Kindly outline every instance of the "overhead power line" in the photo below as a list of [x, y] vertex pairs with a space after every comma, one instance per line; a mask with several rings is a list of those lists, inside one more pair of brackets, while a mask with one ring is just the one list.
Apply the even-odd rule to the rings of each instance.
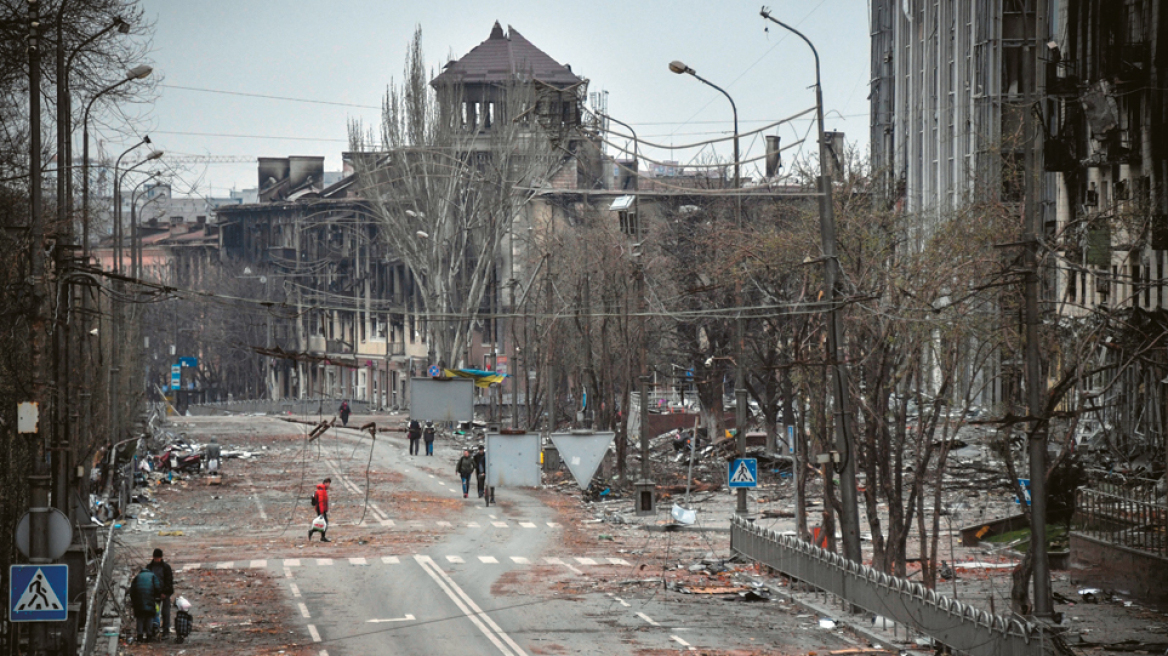
[[217, 94], [259, 98], [263, 99], [335, 106], [380, 110], [381, 106], [364, 105], [360, 104], [281, 96], [204, 88], [164, 84], [157, 84], [158, 87]]

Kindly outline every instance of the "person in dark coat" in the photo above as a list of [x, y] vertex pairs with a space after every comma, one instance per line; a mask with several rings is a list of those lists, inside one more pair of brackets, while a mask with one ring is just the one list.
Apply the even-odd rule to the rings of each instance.
[[153, 552], [153, 560], [145, 566], [159, 579], [161, 586], [161, 629], [163, 637], [169, 635], [171, 626], [170, 615], [171, 597], [174, 593], [174, 584], [173, 571], [170, 565], [163, 560], [163, 551], [157, 547]]
[[136, 635], [139, 642], [146, 641], [149, 635], [150, 625], [156, 612], [156, 606], [162, 594], [162, 583], [147, 564], [135, 577], [131, 585], [131, 604], [136, 620]]
[[478, 497], [482, 498], [484, 495], [486, 479], [486, 458], [484, 446], [480, 445], [474, 455], [476, 481], [477, 485]]
[[409, 452], [411, 456], [418, 455], [420, 448], [420, 443], [422, 436], [422, 428], [418, 420], [414, 419], [410, 421], [407, 433], [409, 440]]
[[464, 498], [468, 497], [470, 478], [475, 469], [475, 465], [474, 460], [471, 456], [469, 450], [464, 450], [463, 454], [456, 466], [456, 470], [462, 480], [462, 486], [464, 494]]
[[319, 531], [321, 534], [321, 542], [332, 542], [326, 537], [327, 530], [329, 503], [328, 492], [331, 483], [331, 478], [325, 478], [322, 483], [318, 484], [312, 499], [314, 508], [319, 516], [323, 517], [326, 523], [325, 529], [310, 528], [308, 535], [309, 542], [314, 533]]
[[436, 429], [432, 421], [427, 421], [423, 433], [423, 439], [425, 443], [426, 451], [426, 456], [433, 456], [433, 452]]
[[339, 415], [342, 421], [343, 426], [347, 427], [347, 423], [349, 418], [351, 414], [351, 410], [346, 400], [344, 400], [341, 405], [339, 409]]

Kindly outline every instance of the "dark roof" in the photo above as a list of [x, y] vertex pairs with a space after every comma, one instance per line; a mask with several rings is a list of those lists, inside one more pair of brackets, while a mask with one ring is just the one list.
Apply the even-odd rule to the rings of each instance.
[[508, 25], [508, 33], [504, 34], [502, 27], [496, 21], [488, 39], [456, 61], [447, 64], [444, 71], [432, 81], [431, 85], [448, 84], [502, 83], [512, 81], [518, 76], [535, 78], [544, 83], [562, 88], [581, 82], [581, 78], [573, 74], [569, 68], [560, 64], [532, 44], [512, 27]]

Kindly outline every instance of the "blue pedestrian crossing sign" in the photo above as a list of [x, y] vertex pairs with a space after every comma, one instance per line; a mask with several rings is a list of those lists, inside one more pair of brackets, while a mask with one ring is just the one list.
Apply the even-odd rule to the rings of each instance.
[[64, 621], [68, 619], [67, 601], [68, 597], [68, 566], [63, 564], [53, 565], [10, 565], [10, 621], [15, 622], [46, 621]]
[[755, 458], [736, 458], [729, 463], [729, 488], [752, 488], [757, 487], [758, 476], [757, 461]]

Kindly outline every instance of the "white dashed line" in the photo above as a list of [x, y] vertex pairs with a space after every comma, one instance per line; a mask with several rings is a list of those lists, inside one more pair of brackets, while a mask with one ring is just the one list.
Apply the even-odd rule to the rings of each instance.
[[298, 587], [295, 583], [290, 583], [290, 589], [294, 597], [300, 598], [302, 596]]
[[482, 563], [489, 564], [497, 564], [498, 560], [492, 556], [479, 556], [478, 558]]
[[327, 650], [323, 650], [319, 652], [319, 656], [329, 656], [329, 654]]
[[519, 564], [529, 564], [530, 560], [526, 557], [522, 557], [512, 556], [511, 559], [514, 563]]
[[305, 604], [303, 603], [298, 603], [298, 607], [301, 613], [304, 618], [312, 618]]
[[520, 522], [519, 525], [524, 528], [536, 528], [535, 524], [531, 522]]
[[200, 563], [192, 563], [185, 565], [182, 569], [182, 571], [194, 570], [202, 568]]
[[507, 528], [508, 526], [509, 525], [505, 522], [499, 521], [491, 521], [492, 525], [499, 528]]
[[216, 569], [231, 569], [234, 565], [234, 563], [229, 561], [230, 562], [221, 562], [216, 564]]
[[551, 528], [557, 528], [561, 525], [555, 522], [546, 522], [547, 526]]
[[330, 558], [317, 558], [317, 566], [328, 566], [333, 565], [334, 561]]
[[688, 650], [693, 651], [695, 648], [683, 639], [676, 635], [670, 635], [671, 639], [675, 641], [681, 645], [688, 648]]
[[455, 555], [447, 555], [446, 558], [448, 562], [456, 564], [460, 564], [465, 562], [463, 558], [459, 556]]
[[619, 558], [613, 558], [609, 557], [611, 558], [607, 558], [608, 563], [612, 565], [618, 565], [629, 566], [630, 564], [626, 560]]
[[348, 559], [350, 564], [355, 565], [366, 565], [367, 563], [366, 559], [362, 557], [352, 557]]
[[652, 619], [643, 612], [637, 612], [636, 615], [652, 626], [660, 626], [660, 624]]
[[308, 624], [307, 627], [310, 634], [314, 642], [321, 642], [321, 637], [315, 626], [312, 624]]
[[526, 656], [526, 652], [507, 634], [440, 568], [430, 558], [423, 556], [415, 556], [416, 560], [423, 569], [439, 586], [464, 614], [500, 651], [505, 656]]
[[469, 528], [480, 528], [479, 524], [475, 522], [470, 522], [465, 525]]
[[452, 523], [448, 521], [438, 521], [437, 524], [438, 526], [451, 527]]
[[596, 565], [596, 561], [594, 559], [585, 557], [576, 557], [575, 559], [579, 564], [584, 565]]
[[293, 574], [291, 569], [287, 567], [283, 568], [284, 576], [287, 578], [292, 578]]
[[267, 560], [253, 560], [249, 563], [251, 568], [267, 568]]
[[301, 561], [298, 559], [285, 559], [283, 563], [284, 567], [298, 567], [301, 565]]
[[383, 556], [381, 559], [384, 564], [399, 564], [399, 558], [396, 556]]
[[394, 520], [388, 519], [380, 519], [379, 522], [382, 526], [393, 527], [395, 524]]

